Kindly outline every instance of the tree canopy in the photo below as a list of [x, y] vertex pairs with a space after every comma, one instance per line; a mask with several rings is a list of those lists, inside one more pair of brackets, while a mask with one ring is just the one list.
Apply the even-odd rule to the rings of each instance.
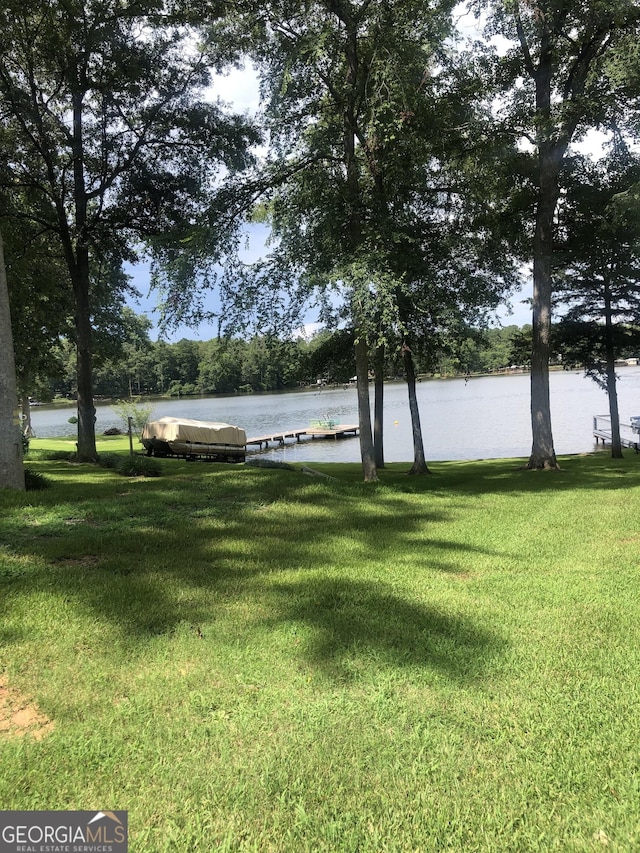
[[636, 190], [640, 183], [640, 159], [620, 148], [615, 155], [596, 163], [581, 158], [575, 161], [559, 211], [559, 238], [556, 298], [561, 300], [564, 313], [559, 329], [566, 355], [574, 362], [580, 364], [608, 393], [612, 432], [612, 454], [622, 456], [616, 386], [616, 362], [623, 350], [640, 345], [640, 209]]

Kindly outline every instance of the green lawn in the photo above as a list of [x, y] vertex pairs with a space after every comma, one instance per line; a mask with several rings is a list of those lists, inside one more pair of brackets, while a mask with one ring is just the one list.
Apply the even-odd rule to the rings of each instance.
[[[431, 478], [407, 477], [405, 464], [388, 466], [377, 485], [364, 485], [357, 465], [316, 465], [336, 479], [313, 478], [297, 472], [163, 460], [160, 478], [126, 479], [107, 469], [48, 460], [38, 449], [73, 445], [35, 440], [29, 466], [51, 478], [52, 488], [24, 494], [0, 493], [0, 676], [9, 690], [31, 702], [54, 724], [52, 729], [0, 732], [0, 804], [3, 809], [128, 809], [131, 851], [314, 851], [634, 851], [640, 849], [640, 456], [613, 461], [606, 455], [562, 458], [560, 473], [523, 471], [518, 460], [434, 464]], [[118, 438], [100, 449], [123, 448]]]

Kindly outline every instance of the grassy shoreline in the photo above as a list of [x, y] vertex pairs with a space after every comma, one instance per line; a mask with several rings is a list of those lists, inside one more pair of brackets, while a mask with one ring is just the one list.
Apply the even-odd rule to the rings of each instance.
[[[362, 484], [359, 464], [317, 464], [332, 480], [286, 471], [163, 460], [161, 478], [130, 480], [100, 468], [47, 459], [42, 450], [73, 449], [73, 440], [35, 440], [29, 465], [54, 483], [43, 492], [0, 493], [0, 682], [37, 708], [43, 722], [29, 733], [0, 730], [0, 801], [5, 809], [128, 808], [132, 851], [425, 851], [634, 850], [640, 845], [640, 759], [636, 731], [640, 716], [639, 569], [640, 456], [613, 461], [605, 454], [561, 458], [561, 473], [523, 471], [522, 460], [434, 463], [432, 478], [406, 477], [407, 465], [390, 464], [375, 487]], [[99, 449], [126, 453], [126, 438], [104, 439]]]

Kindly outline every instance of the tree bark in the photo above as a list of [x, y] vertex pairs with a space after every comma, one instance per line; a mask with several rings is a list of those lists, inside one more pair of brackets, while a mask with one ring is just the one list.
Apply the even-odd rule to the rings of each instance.
[[93, 361], [91, 316], [89, 290], [90, 286], [89, 251], [87, 240], [88, 201], [85, 183], [83, 125], [83, 95], [81, 90], [73, 94], [73, 140], [75, 227], [75, 249], [67, 253], [75, 298], [75, 320], [77, 355], [77, 397], [78, 431], [77, 456], [79, 462], [97, 462], [97, 451], [95, 437], [95, 411], [93, 395]]
[[384, 458], [384, 429], [383, 424], [384, 402], [384, 346], [380, 345], [376, 349], [374, 363], [374, 430], [373, 434], [374, 440], [374, 452], [376, 465], [379, 469], [385, 467]]
[[609, 403], [609, 408], [611, 423], [611, 435], [612, 439], [611, 458], [623, 458], [622, 446], [620, 432], [620, 424], [617, 393], [615, 370], [615, 360], [607, 358], [606, 380]]
[[80, 268], [75, 270], [74, 283], [76, 306], [75, 322], [77, 355], [77, 405], [78, 427], [77, 459], [81, 462], [95, 462], [97, 458], [95, 431], [95, 419], [96, 413], [94, 403], [93, 388], [92, 328], [89, 301], [89, 270], [88, 257], [86, 263], [78, 264]]
[[531, 368], [531, 403], [532, 449], [527, 468], [532, 469], [559, 469], [553, 445], [549, 387], [549, 367], [551, 320], [553, 243], [555, 213], [559, 195], [558, 177], [566, 148], [565, 142], [554, 141], [551, 96], [553, 68], [553, 57], [548, 34], [542, 40], [539, 65], [535, 75], [536, 93], [536, 118], [538, 125], [538, 192], [533, 250], [533, 287], [532, 314], [533, 336]]
[[2, 237], [0, 232], [0, 488], [7, 488], [24, 491], [25, 485], [19, 412], [11, 318]]
[[[345, 97], [343, 107], [343, 151], [346, 179], [349, 239], [354, 254], [361, 248], [362, 238], [362, 228], [360, 202], [360, 182], [356, 151], [357, 122], [355, 104], [355, 92], [359, 69], [358, 52], [357, 27], [352, 18], [340, 4], [328, 3], [329, 9], [341, 19], [346, 29], [345, 40], [345, 57], [347, 64], [347, 74], [345, 82]], [[369, 393], [369, 366], [367, 333], [364, 329], [358, 328], [360, 317], [354, 316], [357, 331], [356, 356], [356, 367], [361, 459], [365, 483], [378, 480], [372, 430]]]
[[618, 404], [615, 368], [615, 346], [613, 326], [610, 284], [605, 280], [604, 291], [605, 313], [605, 342], [606, 364], [606, 383], [609, 405], [611, 428], [611, 458], [623, 458], [623, 453], [620, 432], [620, 422]]
[[550, 335], [551, 330], [552, 252], [553, 217], [555, 210], [555, 201], [549, 194], [552, 188], [546, 188], [545, 193], [547, 197], [543, 200], [543, 191], [541, 186], [534, 242], [534, 263], [532, 316], [533, 332], [531, 367], [531, 400], [532, 450], [528, 465], [529, 469], [558, 469], [558, 465], [554, 450], [551, 417], [549, 383]]
[[373, 482], [378, 480], [372, 431], [369, 392], [368, 363], [368, 345], [364, 338], [360, 337], [355, 345], [356, 353], [356, 366], [360, 447], [364, 481]]
[[431, 474], [427, 465], [424, 450], [420, 416], [417, 398], [415, 369], [411, 350], [404, 342], [402, 347], [403, 361], [405, 369], [411, 419], [414, 457], [413, 465], [408, 473], [412, 475], [417, 474]]

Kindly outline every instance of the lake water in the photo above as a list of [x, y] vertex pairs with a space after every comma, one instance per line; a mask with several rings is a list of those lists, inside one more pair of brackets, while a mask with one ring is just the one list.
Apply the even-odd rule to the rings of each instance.
[[[531, 448], [530, 404], [530, 377], [522, 374], [422, 381], [418, 386], [418, 398], [427, 460], [457, 460], [508, 457], [529, 457]], [[249, 396], [164, 399], [153, 402], [153, 418], [172, 416], [232, 423], [245, 429], [248, 437], [284, 430], [309, 426], [312, 420], [328, 418], [343, 423], [358, 424], [356, 389], [351, 387], [346, 389], [329, 389]], [[595, 448], [592, 432], [593, 416], [608, 413], [607, 395], [579, 372], [559, 371], [551, 373], [550, 380], [554, 445], [557, 454], [588, 452]], [[411, 460], [413, 456], [410, 418], [405, 383], [385, 384], [385, 459], [389, 462]], [[284, 448], [270, 447], [263, 455], [291, 462], [326, 461], [359, 461], [359, 440], [354, 437], [340, 440], [304, 439], [299, 443], [288, 441]], [[37, 407], [31, 412], [36, 437], [54, 437], [75, 434], [76, 427], [67, 422], [74, 408], [56, 409]], [[618, 392], [621, 420], [627, 423], [632, 415], [640, 415], [640, 366], [619, 368]], [[96, 434], [112, 426], [124, 427], [114, 410], [109, 405], [97, 405]]]

